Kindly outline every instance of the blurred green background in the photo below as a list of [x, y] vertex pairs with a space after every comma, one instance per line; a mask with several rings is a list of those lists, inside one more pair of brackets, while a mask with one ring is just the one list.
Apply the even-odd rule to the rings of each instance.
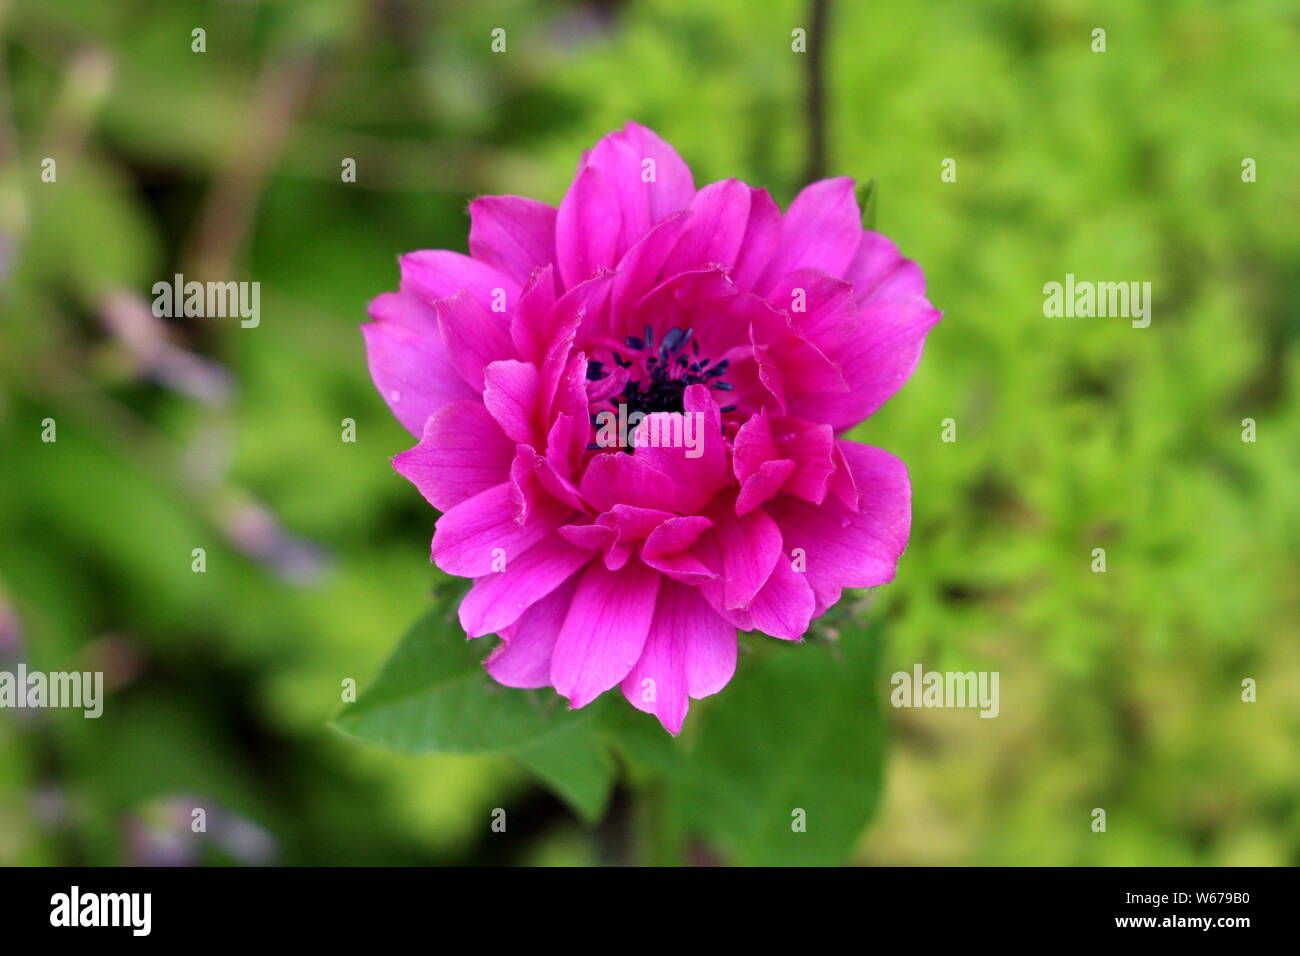
[[[637, 860], [632, 801], [622, 786], [602, 824], [589, 827], [507, 756], [403, 756], [359, 744], [328, 728], [344, 677], [367, 683], [438, 584], [427, 555], [434, 514], [387, 461], [412, 443], [370, 386], [358, 326], [369, 298], [397, 284], [396, 254], [418, 248], [466, 248], [468, 198], [510, 192], [559, 203], [581, 150], [630, 118], [654, 127], [692, 164], [698, 184], [738, 176], [789, 202], [806, 165], [805, 57], [791, 52], [791, 29], [810, 25], [804, 2], [419, 3], [412, 0], [0, 0], [0, 668], [103, 669], [111, 689], [102, 720], [62, 711], [0, 712], [0, 863], [616, 863]], [[932, 301], [945, 312], [913, 380], [853, 435], [902, 456], [914, 480], [914, 532], [897, 579], [853, 612], [879, 622], [875, 682], [912, 667], [1000, 672], [1001, 716], [983, 721], [970, 710], [891, 710], [884, 787], [874, 819], [838, 855], [865, 864], [1300, 864], [1300, 410], [1295, 387], [1300, 365], [1299, 13], [1290, 2], [834, 2], [828, 36], [829, 173], [879, 180], [877, 225], [925, 268]], [[261, 282], [261, 327], [221, 319], [152, 321], [150, 286], [176, 273]], [[1153, 323], [1043, 317], [1043, 284], [1078, 278], [1153, 283]], [[494, 807], [511, 807], [511, 840], [495, 839], [487, 823]], [[748, 640], [732, 690], [743, 688], [761, 642]], [[189, 832], [192, 806], [208, 807], [209, 835]], [[727, 861], [702, 833], [693, 859]], [[1091, 832], [1092, 808], [1107, 809], [1108, 832]], [[190, 571], [194, 547], [207, 549], [207, 573]], [[507, 30], [507, 52], [491, 53], [490, 31]], [[1240, 700], [1245, 677], [1258, 681], [1258, 702]], [[41, 182], [43, 158], [57, 160], [57, 182]], [[43, 419], [57, 421], [57, 443], [40, 441]], [[940, 181], [943, 159], [956, 159], [956, 182]], [[202, 27], [207, 52], [191, 52], [191, 30]], [[340, 163], [351, 157], [358, 180], [341, 183]], [[1107, 549], [1107, 572], [1090, 570], [1097, 547]], [[1257, 182], [1241, 180], [1244, 158], [1257, 161]]]

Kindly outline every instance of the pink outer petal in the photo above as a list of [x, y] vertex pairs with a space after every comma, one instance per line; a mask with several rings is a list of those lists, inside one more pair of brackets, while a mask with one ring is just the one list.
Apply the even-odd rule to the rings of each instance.
[[655, 161], [656, 179], [643, 194], [649, 210], [650, 223], [654, 224], [671, 214], [687, 207], [696, 191], [691, 171], [672, 146], [648, 128], [634, 122], [629, 122], [624, 126], [623, 135], [635, 162], [639, 183], [644, 160], [649, 157]]
[[370, 303], [369, 314], [376, 321], [363, 324], [361, 330], [366, 342], [368, 363], [375, 386], [401, 424], [419, 438], [427, 417], [452, 400], [477, 398], [476, 393], [459, 378], [438, 329], [435, 309], [411, 294], [384, 293]]
[[443, 250], [423, 250], [403, 255], [399, 261], [402, 275], [401, 291], [413, 293], [430, 304], [464, 291], [484, 309], [491, 309], [499, 289], [504, 293], [507, 308], [511, 309], [515, 306], [521, 287], [517, 281], [489, 265], [459, 253]]
[[587, 153], [561, 206], [557, 220], [557, 251], [560, 274], [567, 288], [602, 269], [610, 269], [660, 221], [688, 206], [695, 192], [689, 168], [669, 145], [645, 127], [630, 123], [622, 130], [605, 136]]
[[478, 578], [460, 605], [459, 618], [466, 632], [471, 638], [498, 631], [516, 621], [530, 607], [563, 583], [576, 571], [591, 559], [591, 552], [573, 546], [559, 536], [553, 535], [540, 541], [513, 562], [508, 562], [504, 570]]
[[605, 135], [584, 158], [584, 167], [598, 169], [617, 192], [625, 237], [629, 246], [665, 217], [687, 207], [696, 191], [689, 168], [672, 147], [649, 129], [636, 123], [627, 123], [623, 130]]
[[556, 209], [544, 203], [518, 196], [482, 196], [470, 203], [471, 226], [469, 236], [469, 246], [472, 257], [492, 266], [515, 281], [521, 288], [528, 282], [534, 271], [555, 262], [555, 237]]
[[814, 592], [804, 575], [794, 570], [789, 556], [783, 556], [776, 564], [770, 577], [746, 610], [729, 611], [725, 614], [736, 626], [746, 631], [757, 630], [770, 636], [785, 640], [801, 640], [817, 610]]
[[618, 195], [613, 186], [597, 168], [587, 167], [579, 172], [563, 201], [558, 212], [556, 238], [559, 273], [565, 287], [570, 289], [602, 269], [612, 269], [624, 251], [622, 244], [623, 226]]
[[600, 562], [592, 562], [581, 577], [556, 643], [551, 670], [552, 683], [558, 693], [569, 699], [571, 708], [580, 708], [623, 679], [640, 657], [653, 617], [661, 576], [638, 561], [631, 561], [618, 571], [609, 571]]
[[550, 672], [554, 646], [577, 584], [578, 575], [573, 575], [563, 584], [528, 608], [518, 620], [501, 631], [502, 641], [483, 663], [493, 679], [506, 686], [520, 688], [537, 688], [550, 686]]
[[862, 308], [860, 332], [833, 354], [850, 389], [844, 394], [808, 394], [797, 396], [790, 402], [790, 411], [802, 417], [829, 424], [838, 432], [852, 427], [871, 415], [909, 379], [920, 359], [928, 332], [942, 317], [924, 298], [876, 299]]
[[667, 730], [674, 735], [681, 731], [691, 697], [699, 698], [710, 695], [724, 687], [734, 673], [737, 649], [735, 628], [715, 613], [693, 588], [673, 582], [663, 582], [647, 640], [639, 660], [622, 682], [623, 694], [634, 707], [656, 716]]
[[779, 207], [765, 189], [751, 188], [749, 214], [745, 234], [732, 271], [732, 278], [738, 287], [747, 291], [754, 291], [780, 248], [782, 218]]
[[854, 182], [846, 176], [814, 182], [803, 189], [792, 202], [782, 222], [780, 248], [769, 265], [767, 275], [769, 282], [787, 272], [802, 268], [814, 268], [840, 276], [852, 260], [861, 239], [861, 217], [854, 193]]
[[515, 456], [515, 443], [507, 438], [479, 401], [461, 399], [444, 405], [428, 418], [419, 444], [393, 458], [394, 468], [414, 485], [434, 508], [445, 511], [506, 479]]
[[438, 328], [436, 308], [409, 290], [383, 293], [372, 300], [368, 307], [368, 314], [372, 320], [400, 326], [410, 332], [435, 341], [441, 346], [441, 334]]
[[855, 513], [831, 496], [819, 507], [789, 496], [782, 496], [765, 506], [781, 529], [786, 561], [795, 549], [801, 549], [806, 563], [806, 577], [816, 596], [819, 613], [837, 601], [844, 587], [872, 587], [891, 581], [909, 536], [911, 513], [911, 492], [906, 467], [900, 459], [878, 448], [841, 440], [837, 442], [856, 484], [859, 510]]
[[894, 242], [882, 234], [870, 231], [864, 231], [854, 257], [842, 276], [852, 284], [859, 305], [864, 305], [876, 299], [904, 298], [916, 296], [924, 297], [926, 293], [925, 280], [921, 269], [916, 263], [901, 256]]
[[432, 545], [432, 559], [438, 567], [449, 574], [465, 577], [480, 577], [491, 572], [497, 549], [502, 549], [507, 563], [516, 560], [535, 544], [548, 536], [572, 513], [572, 509], [547, 495], [542, 498], [524, 523], [519, 522], [520, 504], [516, 499], [517, 491], [513, 482], [504, 482], [458, 504], [438, 519]]
[[679, 238], [664, 264], [663, 271], [666, 275], [707, 268], [716, 264], [729, 268], [733, 266], [739, 253], [749, 220], [751, 197], [750, 186], [733, 179], [710, 184], [697, 192], [688, 208]]

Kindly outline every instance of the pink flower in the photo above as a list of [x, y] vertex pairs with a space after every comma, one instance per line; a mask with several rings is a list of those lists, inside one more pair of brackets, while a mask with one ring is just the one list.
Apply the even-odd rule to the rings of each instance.
[[690, 169], [652, 130], [630, 123], [585, 154], [560, 208], [513, 196], [480, 197], [471, 203], [470, 256], [439, 250], [403, 255], [399, 291], [375, 298], [364, 327], [372, 379], [400, 422], [421, 440], [393, 463], [439, 511], [431, 558], [445, 572], [475, 580], [459, 611], [470, 638], [496, 632], [503, 640], [484, 664], [495, 679], [508, 687], [553, 687], [577, 709], [618, 684], [630, 702], [678, 733], [691, 699], [718, 693], [735, 672], [738, 628], [794, 641], [849, 588], [871, 587], [891, 580], [910, 531], [910, 489], [905, 465], [886, 451], [834, 437], [869, 416], [910, 377], [938, 313], [926, 299], [922, 271], [881, 234], [862, 230], [851, 179], [828, 179], [805, 187], [783, 215], [766, 191], [731, 179], [695, 189]]

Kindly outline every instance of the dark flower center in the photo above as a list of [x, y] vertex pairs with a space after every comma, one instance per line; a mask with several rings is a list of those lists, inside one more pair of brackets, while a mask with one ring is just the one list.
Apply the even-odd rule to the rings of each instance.
[[[693, 339], [693, 329], [670, 328], [656, 347], [653, 327], [647, 326], [643, 337], [629, 336], [625, 339], [628, 357], [624, 357], [623, 349], [610, 349], [613, 363], [624, 369], [630, 370], [627, 384], [621, 393], [610, 400], [613, 405], [625, 405], [628, 413], [684, 412], [684, 391], [692, 384], [703, 384], [714, 390], [727, 392], [732, 390], [732, 385], [724, 380], [729, 364], [727, 358], [713, 364], [711, 359], [700, 356], [699, 342]], [[587, 378], [597, 382], [609, 375], [605, 361], [593, 360], [588, 363]], [[720, 410], [725, 413], [734, 410], [736, 406], [726, 406]]]

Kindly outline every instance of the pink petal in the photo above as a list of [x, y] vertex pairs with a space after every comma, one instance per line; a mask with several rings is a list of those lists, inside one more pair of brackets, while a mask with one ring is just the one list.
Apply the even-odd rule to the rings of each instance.
[[598, 516], [597, 523], [616, 530], [618, 540], [623, 542], [644, 540], [654, 531], [674, 516], [670, 513], [659, 509], [642, 507], [624, 504], [616, 504], [610, 510]]
[[655, 527], [646, 538], [642, 553], [644, 558], [655, 558], [683, 551], [691, 547], [707, 529], [714, 525], [707, 517], [691, 515], [693, 516], [672, 517]]
[[791, 560], [784, 555], [774, 566], [771, 576], [746, 609], [727, 612], [729, 619], [744, 631], [756, 630], [773, 637], [786, 640], [799, 640], [807, 630], [817, 607], [813, 590], [803, 574], [793, 570]]
[[754, 358], [758, 365], [760, 379], [782, 410], [788, 410], [802, 395], [841, 394], [847, 392], [849, 387], [838, 365], [794, 325], [791, 317], [770, 311], [756, 316], [750, 327]]
[[571, 524], [562, 526], [558, 529], [560, 534], [563, 538], [577, 547], [589, 550], [599, 550], [604, 551], [614, 544], [617, 538], [617, 531], [607, 525], [593, 524]]
[[735, 262], [749, 222], [751, 190], [746, 184], [733, 179], [710, 184], [696, 193], [687, 211], [685, 222], [677, 242], [664, 264], [663, 273], [668, 274], [704, 268], [717, 264], [730, 268]]
[[700, 585], [719, 580], [720, 575], [711, 569], [696, 556], [688, 552], [680, 552], [672, 554], [654, 557], [642, 557], [643, 561], [650, 567], [672, 580], [692, 585]]
[[401, 291], [414, 294], [430, 304], [464, 291], [484, 309], [491, 309], [495, 300], [500, 299], [499, 290], [504, 294], [507, 310], [514, 307], [521, 288], [519, 282], [488, 264], [459, 253], [443, 250], [423, 250], [403, 255], [399, 261], [401, 272]]
[[803, 394], [791, 400], [790, 411], [802, 417], [828, 423], [838, 432], [852, 427], [873, 413], [908, 380], [920, 359], [928, 332], [939, 320], [942, 315], [923, 298], [877, 299], [862, 308], [860, 331], [832, 356], [840, 365], [849, 390], [841, 394]]
[[651, 508], [664, 504], [668, 493], [673, 488], [670, 479], [637, 454], [630, 455], [618, 451], [595, 454], [590, 460], [580, 482], [581, 495], [590, 506], [600, 512], [608, 511], [619, 503]]
[[622, 244], [623, 227], [619, 198], [613, 186], [599, 169], [588, 166], [579, 172], [560, 206], [557, 219], [556, 239], [559, 270], [564, 286], [570, 288], [587, 279], [601, 269], [612, 269], [624, 251]]
[[[659, 283], [665, 261], [675, 246], [687, 221], [685, 212], [666, 218], [633, 244], [619, 262], [613, 285], [611, 315], [625, 316], [636, 302]], [[591, 338], [613, 335], [618, 331], [606, 325], [599, 325], [586, 330]]]
[[796, 471], [797, 466], [794, 461], [786, 459], [777, 459], [763, 462], [758, 471], [745, 479], [736, 502], [736, 514], [741, 515], [746, 514], [777, 495]]
[[903, 298], [918, 296], [924, 297], [926, 293], [925, 282], [922, 271], [916, 263], [902, 257], [893, 241], [878, 232], [864, 231], [854, 257], [842, 275], [852, 284], [858, 304], [864, 305], [876, 299]]
[[470, 203], [471, 226], [469, 236], [469, 248], [473, 258], [485, 262], [511, 278], [521, 287], [528, 282], [534, 271], [555, 262], [555, 228], [557, 212], [552, 206], [530, 199], [514, 196], [482, 196]]
[[[769, 294], [770, 301], [788, 312], [792, 326], [826, 354], [833, 355], [847, 344], [850, 339], [859, 334], [861, 322], [852, 284], [816, 269], [800, 269], [784, 275], [773, 287]], [[794, 311], [800, 304], [803, 311]]]
[[623, 130], [606, 135], [594, 146], [585, 159], [585, 167], [598, 169], [618, 193], [624, 231], [629, 245], [667, 216], [688, 206], [695, 192], [693, 180], [689, 169], [672, 147], [647, 128], [634, 123], [627, 123]]
[[[654, 413], [641, 422], [636, 429], [633, 459], [642, 461], [667, 478], [668, 484], [658, 486], [659, 501], [665, 507], [680, 513], [693, 513], [702, 510], [720, 489], [730, 483], [725, 439], [722, 433], [720, 412], [707, 387], [697, 384], [686, 387], [683, 399], [685, 413]], [[692, 447], [685, 447], [688, 425]], [[675, 441], [683, 442], [681, 446], [672, 446]]]
[[500, 483], [508, 476], [515, 453], [515, 443], [506, 437], [497, 423], [479, 401], [460, 399], [443, 406], [428, 418], [419, 444], [393, 458], [393, 467], [413, 484], [436, 510], [446, 511], [469, 498]]
[[[368, 366], [376, 388], [400, 423], [417, 437], [421, 436], [427, 418], [448, 403], [456, 400], [477, 398], [476, 393], [456, 373], [450, 355], [440, 339], [415, 332], [406, 326], [388, 320], [362, 324], [361, 330], [366, 342]], [[388, 294], [372, 303], [372, 314], [383, 314], [397, 298], [397, 294]], [[381, 306], [380, 299], [387, 301]]]
[[785, 493], [795, 495], [818, 505], [826, 498], [831, 478], [836, 468], [835, 442], [832, 427], [791, 416], [779, 416], [774, 419], [771, 426], [776, 444], [782, 458], [795, 461], [797, 468], [782, 489]]
[[831, 496], [819, 507], [789, 496], [782, 496], [765, 506], [780, 527], [787, 562], [795, 548], [802, 550], [806, 564], [805, 575], [817, 598], [819, 612], [837, 601], [844, 587], [874, 587], [892, 579], [908, 538], [911, 515], [911, 492], [905, 465], [893, 455], [873, 447], [841, 440], [837, 442], [857, 486], [859, 510], [855, 513]]
[[590, 552], [573, 546], [559, 536], [552, 535], [540, 541], [513, 561], [508, 561], [503, 571], [495, 571], [477, 579], [460, 605], [459, 618], [466, 632], [471, 638], [498, 631], [516, 621], [530, 607], [563, 583], [593, 557]]
[[734, 515], [734, 508], [718, 502], [710, 516], [716, 526], [701, 537], [694, 550], [707, 566], [721, 569], [722, 581], [702, 586], [703, 593], [715, 606], [725, 610], [747, 607], [767, 580], [782, 552], [781, 531], [776, 522], [761, 508], [742, 515]]
[[492, 362], [515, 357], [505, 316], [491, 312], [479, 303], [468, 292], [462, 291], [438, 302], [438, 320], [444, 341], [462, 380], [481, 394], [484, 387], [484, 369]]
[[516, 352], [523, 359], [539, 365], [543, 361], [550, 343], [554, 340], [552, 311], [557, 299], [554, 278], [555, 266], [547, 265], [529, 280], [521, 294], [510, 321], [510, 336]]
[[483, 663], [493, 679], [506, 686], [520, 688], [537, 688], [550, 686], [550, 672], [554, 646], [577, 584], [578, 575], [573, 575], [562, 585], [529, 607], [515, 623], [503, 628], [501, 635], [503, 640]]
[[774, 257], [768, 271], [769, 278], [801, 268], [817, 268], [833, 275], [842, 275], [856, 253], [861, 237], [861, 214], [854, 195], [854, 182], [846, 176], [818, 181], [805, 187], [793, 200], [783, 219], [779, 252]]
[[[608, 275], [599, 275], [578, 284], [556, 302], [548, 326], [545, 345], [542, 351], [542, 390], [548, 396], [553, 395], [564, 376], [572, 371], [571, 354], [577, 332], [581, 328], [585, 331], [589, 323], [595, 325], [604, 324], [614, 277]], [[571, 385], [572, 389], [585, 395], [586, 384], [584, 364], [581, 380]], [[568, 411], [574, 410], [574, 403], [561, 400], [559, 408]]]
[[450, 574], [465, 577], [480, 577], [491, 572], [497, 549], [502, 549], [507, 563], [520, 557], [535, 544], [549, 535], [572, 513], [572, 509], [548, 496], [534, 509], [526, 522], [519, 523], [520, 505], [514, 497], [518, 492], [513, 482], [503, 482], [456, 505], [438, 519], [432, 545], [432, 559], [439, 568]]
[[535, 365], [515, 360], [502, 360], [490, 363], [484, 370], [484, 384], [483, 403], [506, 435], [515, 442], [540, 445], [538, 431], [534, 423], [541, 417], [540, 375]]
[[634, 707], [655, 715], [671, 734], [680, 733], [689, 705], [689, 697], [703, 697], [717, 692], [730, 680], [735, 668], [737, 644], [735, 629], [715, 613], [692, 587], [666, 581], [662, 586], [653, 621], [640, 658], [621, 683], [624, 695]]
[[782, 218], [779, 207], [765, 189], [751, 188], [749, 214], [745, 234], [732, 273], [732, 278], [738, 287], [747, 291], [754, 291], [780, 249]]
[[654, 613], [661, 576], [638, 561], [632, 561], [619, 571], [609, 571], [599, 562], [592, 562], [581, 576], [555, 646], [551, 670], [552, 684], [561, 695], [569, 699], [571, 708], [580, 708], [624, 678], [640, 657]]
[[634, 158], [638, 184], [644, 158], [651, 158], [655, 160], [656, 179], [643, 194], [648, 207], [650, 223], [654, 224], [689, 205], [695, 192], [693, 177], [688, 166], [668, 143], [647, 127], [629, 121], [624, 128], [623, 135]]

